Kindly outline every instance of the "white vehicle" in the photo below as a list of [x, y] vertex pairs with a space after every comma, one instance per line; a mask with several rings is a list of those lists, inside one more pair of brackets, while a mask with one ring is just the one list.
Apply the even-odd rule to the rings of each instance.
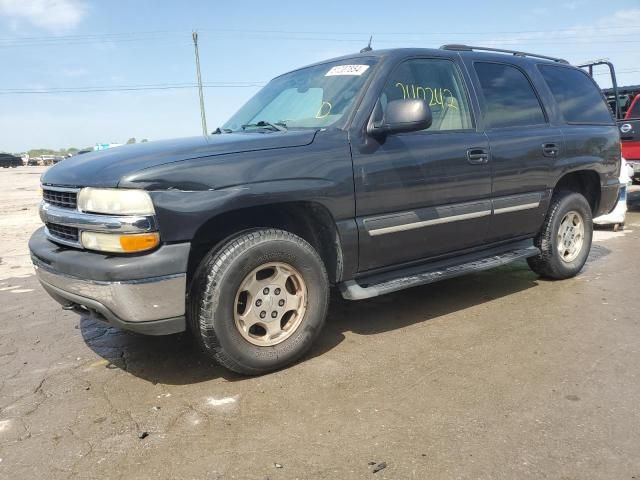
[[634, 172], [633, 168], [622, 158], [620, 175], [619, 180], [622, 186], [619, 192], [618, 201], [614, 210], [609, 213], [593, 219], [593, 224], [601, 226], [613, 226], [614, 232], [624, 227], [627, 209], [627, 189], [632, 183]]

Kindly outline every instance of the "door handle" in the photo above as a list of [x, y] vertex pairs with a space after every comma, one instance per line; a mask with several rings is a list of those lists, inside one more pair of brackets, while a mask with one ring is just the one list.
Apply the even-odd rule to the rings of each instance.
[[557, 144], [553, 143], [546, 143], [542, 145], [542, 148], [543, 156], [548, 157], [557, 157], [559, 153], [559, 147]]
[[479, 165], [488, 163], [489, 159], [489, 151], [485, 148], [471, 148], [467, 150], [467, 159], [469, 163], [475, 165]]

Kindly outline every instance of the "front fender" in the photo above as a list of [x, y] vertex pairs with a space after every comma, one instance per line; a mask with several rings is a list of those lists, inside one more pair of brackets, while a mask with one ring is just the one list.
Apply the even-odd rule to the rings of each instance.
[[167, 190], [150, 192], [155, 208], [163, 242], [177, 242], [190, 241], [202, 225], [222, 214], [248, 208], [290, 202], [312, 202], [324, 206], [336, 221], [354, 217], [353, 184], [350, 180], [338, 184], [325, 179], [301, 178], [297, 179], [270, 181], [234, 186], [218, 190], [192, 191]]

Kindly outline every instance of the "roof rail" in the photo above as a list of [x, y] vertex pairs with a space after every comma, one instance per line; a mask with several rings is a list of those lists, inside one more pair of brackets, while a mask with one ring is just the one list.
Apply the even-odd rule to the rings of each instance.
[[564, 59], [541, 55], [535, 54], [512, 50], [485, 47], [473, 46], [458, 44], [448, 44], [439, 47], [444, 50], [461, 51], [479, 51], [511, 54], [515, 56], [527, 57], [531, 57], [549, 60], [560, 63], [568, 64], [569, 62]]

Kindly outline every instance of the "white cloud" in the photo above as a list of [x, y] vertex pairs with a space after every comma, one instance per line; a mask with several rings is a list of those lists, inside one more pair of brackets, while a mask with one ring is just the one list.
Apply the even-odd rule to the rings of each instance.
[[87, 10], [84, 0], [0, 0], [0, 17], [6, 17], [12, 22], [18, 20], [25, 21], [35, 26], [54, 31], [57, 30], [67, 30], [77, 26], [84, 16]]
[[87, 75], [90, 73], [86, 68], [80, 67], [69, 67], [65, 68], [62, 68], [61, 71], [62, 74], [67, 77], [82, 77]]
[[575, 10], [580, 6], [580, 2], [576, 1], [569, 1], [571, 2], [566, 2], [562, 4], [562, 7], [569, 10]]
[[549, 9], [545, 7], [536, 7], [531, 10], [531, 14], [532, 13], [539, 16], [541, 15], [545, 15], [549, 13]]
[[[553, 31], [527, 32], [519, 34], [503, 35], [482, 42], [487, 46], [536, 52], [564, 58], [575, 64], [579, 64], [598, 59], [608, 59], [613, 62], [618, 73], [618, 81], [619, 85], [637, 83], [638, 68], [637, 61], [637, 48], [634, 43], [637, 36], [637, 26], [628, 19], [640, 17], [640, 8], [615, 11], [608, 15], [602, 16], [592, 23], [575, 24], [571, 26]], [[602, 68], [597, 70], [596, 79], [601, 86], [606, 87], [610, 85], [609, 77], [606, 70]]]

